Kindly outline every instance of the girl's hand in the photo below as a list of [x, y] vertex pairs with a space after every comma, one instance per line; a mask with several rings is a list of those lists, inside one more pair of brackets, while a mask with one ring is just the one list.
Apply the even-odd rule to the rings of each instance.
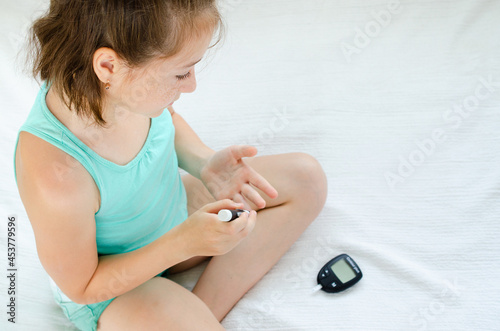
[[269, 184], [270, 183], [243, 161], [243, 157], [251, 157], [257, 154], [256, 148], [251, 146], [231, 146], [212, 155], [208, 160], [200, 172], [200, 176], [205, 185], [210, 192], [217, 200], [222, 199], [232, 199], [233, 201], [243, 203], [245, 209], [252, 209], [248, 203], [251, 202], [260, 209], [265, 207], [266, 203], [265, 201], [255, 188], [259, 189], [271, 198], [276, 198], [278, 195], [277, 191]]
[[218, 201], [206, 205], [187, 218], [185, 222], [181, 223], [178, 230], [182, 231], [183, 238], [182, 242], [186, 244], [186, 248], [189, 256], [213, 256], [225, 254], [230, 251], [236, 246], [253, 230], [256, 219], [256, 212], [244, 213], [238, 218], [230, 222], [223, 222], [218, 219], [217, 213], [222, 209], [234, 209], [243, 208], [242, 204], [236, 203], [228, 199]]

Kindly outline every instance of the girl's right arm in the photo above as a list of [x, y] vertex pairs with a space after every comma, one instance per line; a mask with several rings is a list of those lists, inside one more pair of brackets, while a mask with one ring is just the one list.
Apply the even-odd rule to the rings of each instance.
[[185, 221], [155, 241], [132, 252], [98, 257], [96, 242], [95, 213], [99, 208], [99, 193], [92, 178], [81, 164], [75, 161], [68, 162], [69, 156], [57, 148], [39, 138], [21, 131], [16, 156], [16, 169], [19, 192], [33, 228], [39, 258], [44, 268], [57, 285], [72, 301], [82, 304], [89, 304], [106, 300], [121, 295], [140, 285], [171, 266], [197, 255], [215, 255], [222, 254], [232, 249], [252, 230], [255, 220], [255, 212], [249, 217], [243, 216], [230, 223], [219, 222], [215, 213], [222, 208], [237, 208], [238, 205], [228, 200], [220, 201], [206, 206], [192, 215]]
[[169, 267], [195, 256], [211, 256], [225, 254], [237, 245], [240, 241], [246, 237], [253, 228], [256, 215], [254, 211], [252, 216], [245, 215], [229, 223], [219, 221], [216, 213], [221, 209], [234, 209], [243, 207], [227, 199], [208, 204], [193, 214], [185, 221], [172, 229], [155, 241], [134, 251], [121, 254], [101, 256], [96, 269], [83, 294], [86, 304], [102, 301], [125, 293], [140, 285]]

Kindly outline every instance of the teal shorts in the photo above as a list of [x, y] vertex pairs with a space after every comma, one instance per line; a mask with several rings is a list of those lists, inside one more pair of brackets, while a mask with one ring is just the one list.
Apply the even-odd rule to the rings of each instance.
[[[86, 331], [97, 331], [97, 323], [101, 315], [106, 308], [115, 298], [108, 299], [109, 300], [87, 305], [83, 305], [72, 302], [59, 291], [53, 291], [56, 301], [63, 311], [65, 315], [79, 330]], [[157, 277], [168, 277], [168, 269], [156, 276]]]

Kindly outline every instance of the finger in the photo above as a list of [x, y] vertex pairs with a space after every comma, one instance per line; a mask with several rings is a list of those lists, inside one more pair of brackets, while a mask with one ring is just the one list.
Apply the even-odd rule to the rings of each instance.
[[238, 160], [244, 157], [252, 157], [256, 155], [257, 154], [257, 150], [255, 147], [247, 145], [238, 145], [234, 146], [231, 146], [231, 152], [234, 158]]
[[249, 230], [249, 233], [252, 232], [255, 226], [257, 218], [257, 212], [253, 210], [251, 211], [250, 211], [248, 224], [247, 226]]
[[254, 186], [262, 191], [268, 196], [272, 199], [274, 199], [278, 197], [278, 193], [276, 189], [263, 177], [259, 174], [253, 169], [251, 168], [250, 176], [250, 180], [249, 182]]
[[266, 206], [266, 202], [254, 188], [248, 184], [246, 184], [242, 186], [241, 192], [242, 194], [246, 199], [254, 204], [260, 209], [264, 208]]
[[241, 203], [239, 203], [229, 199], [224, 199], [211, 203], [210, 203], [202, 207], [202, 210], [209, 213], [217, 213], [222, 209], [235, 209], [242, 208], [245, 206]]
[[248, 202], [240, 193], [237, 193], [233, 195], [233, 201], [234, 201], [241, 204], [243, 206], [238, 208], [241, 208], [239, 209], [251, 210], [252, 208]]
[[243, 213], [236, 219], [231, 222], [231, 226], [233, 227], [234, 233], [239, 233], [243, 236], [245, 236], [249, 234], [253, 229], [255, 225], [256, 216], [256, 212], [255, 211], [251, 211], [249, 215], [249, 213]]
[[[249, 212], [251, 213], [250, 214], [246, 213], [244, 213], [240, 216], [241, 220], [237, 219], [233, 221], [233, 223], [236, 221], [241, 222], [241, 224], [236, 224], [234, 225], [238, 227], [237, 229], [238, 229], [237, 233], [239, 233], [242, 238], [246, 236], [253, 231], [253, 230], [255, 226], [257, 213], [253, 210]], [[240, 226], [243, 224], [245, 226]]]

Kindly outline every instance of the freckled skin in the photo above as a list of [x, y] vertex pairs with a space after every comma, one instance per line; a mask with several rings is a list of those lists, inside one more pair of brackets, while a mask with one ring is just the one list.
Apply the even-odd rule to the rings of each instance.
[[[103, 111], [103, 117], [112, 124], [118, 122], [117, 117], [123, 116], [127, 112], [148, 117], [156, 117], [161, 115], [164, 109], [180, 98], [182, 93], [192, 93], [196, 87], [195, 66], [191, 64], [196, 62], [202, 58], [209, 46], [212, 36], [211, 31], [198, 40], [194, 40], [188, 47], [184, 47], [179, 53], [166, 59], [156, 59], [145, 65], [132, 69], [122, 65], [118, 66], [110, 83], [110, 89], [106, 90]], [[115, 63], [119, 64], [119, 58]]]

